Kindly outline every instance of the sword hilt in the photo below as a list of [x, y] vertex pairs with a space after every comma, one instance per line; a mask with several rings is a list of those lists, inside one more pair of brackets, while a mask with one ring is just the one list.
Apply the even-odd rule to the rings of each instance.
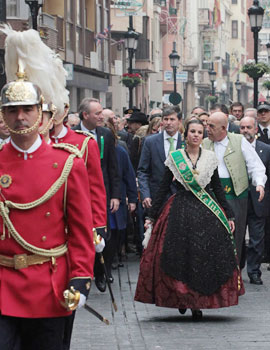
[[73, 287], [72, 285], [70, 288], [71, 289], [68, 289], [63, 292], [64, 300], [64, 306], [68, 311], [72, 311], [76, 310], [80, 300], [80, 292]]

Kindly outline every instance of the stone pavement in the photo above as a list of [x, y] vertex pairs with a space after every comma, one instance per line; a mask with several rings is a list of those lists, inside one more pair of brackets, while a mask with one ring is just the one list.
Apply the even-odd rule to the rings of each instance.
[[240, 305], [229, 308], [206, 310], [202, 312], [204, 316], [202, 322], [192, 322], [190, 309], [183, 317], [176, 309], [161, 308], [151, 305], [134, 302], [133, 298], [135, 291], [139, 267], [139, 258], [134, 254], [129, 254], [128, 261], [124, 263], [124, 267], [112, 272], [115, 280], [112, 286], [118, 309], [117, 313], [113, 311], [110, 301], [109, 293], [100, 293], [93, 283], [88, 302], [92, 306], [105, 317], [109, 319], [110, 325], [106, 325], [83, 309], [77, 312], [74, 328], [71, 350], [194, 350], [214, 349], [221, 350], [226, 349], [247, 350], [251, 349], [262, 350], [270, 350], [270, 271], [266, 271], [266, 263], [262, 266], [264, 286], [258, 286], [250, 284], [245, 271], [243, 273], [243, 278], [246, 290], [246, 294], [240, 298]]

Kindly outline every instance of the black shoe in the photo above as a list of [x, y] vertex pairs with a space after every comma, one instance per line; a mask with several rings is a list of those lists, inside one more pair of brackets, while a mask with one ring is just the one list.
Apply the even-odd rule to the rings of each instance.
[[179, 309], [180, 314], [184, 315], [185, 314], [187, 309], [183, 309], [179, 308], [178, 311]]
[[270, 270], [270, 264], [268, 264], [267, 269], [269, 272]]
[[263, 283], [263, 281], [262, 281], [260, 276], [258, 275], [250, 275], [249, 278], [250, 278], [250, 282], [251, 284], [262, 285]]
[[119, 264], [117, 263], [112, 263], [111, 269], [112, 268], [114, 270], [116, 270], [118, 268]]
[[114, 278], [112, 276], [108, 278], [109, 282], [112, 284], [114, 282]]
[[119, 262], [118, 265], [118, 267], [124, 267], [124, 264], [121, 262]]
[[100, 292], [105, 292], [106, 288], [106, 283], [105, 276], [103, 275], [101, 276], [99, 276], [95, 277], [95, 282], [96, 286]]
[[203, 315], [201, 310], [197, 309], [197, 310], [195, 309], [190, 310], [192, 311], [192, 318], [194, 321], [198, 321], [202, 319]]

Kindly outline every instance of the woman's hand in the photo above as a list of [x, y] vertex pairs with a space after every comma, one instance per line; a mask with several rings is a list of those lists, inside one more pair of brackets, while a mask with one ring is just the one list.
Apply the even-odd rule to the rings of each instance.
[[228, 222], [232, 233], [235, 231], [235, 224], [233, 220], [229, 220]]
[[153, 224], [152, 220], [148, 219], [145, 219], [145, 222], [144, 227], [146, 231], [150, 225]]

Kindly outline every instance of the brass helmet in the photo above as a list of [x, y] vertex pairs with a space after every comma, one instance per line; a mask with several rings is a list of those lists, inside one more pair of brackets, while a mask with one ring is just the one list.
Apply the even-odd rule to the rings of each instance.
[[42, 103], [42, 97], [40, 88], [36, 85], [29, 81], [24, 81], [23, 77], [18, 79], [18, 80], [10, 82], [3, 87], [1, 91], [1, 107], [13, 106], [24, 105], [37, 105]]
[[43, 103], [42, 106], [42, 112], [48, 112], [52, 114], [52, 115], [55, 114], [56, 110], [56, 108], [53, 103]]

